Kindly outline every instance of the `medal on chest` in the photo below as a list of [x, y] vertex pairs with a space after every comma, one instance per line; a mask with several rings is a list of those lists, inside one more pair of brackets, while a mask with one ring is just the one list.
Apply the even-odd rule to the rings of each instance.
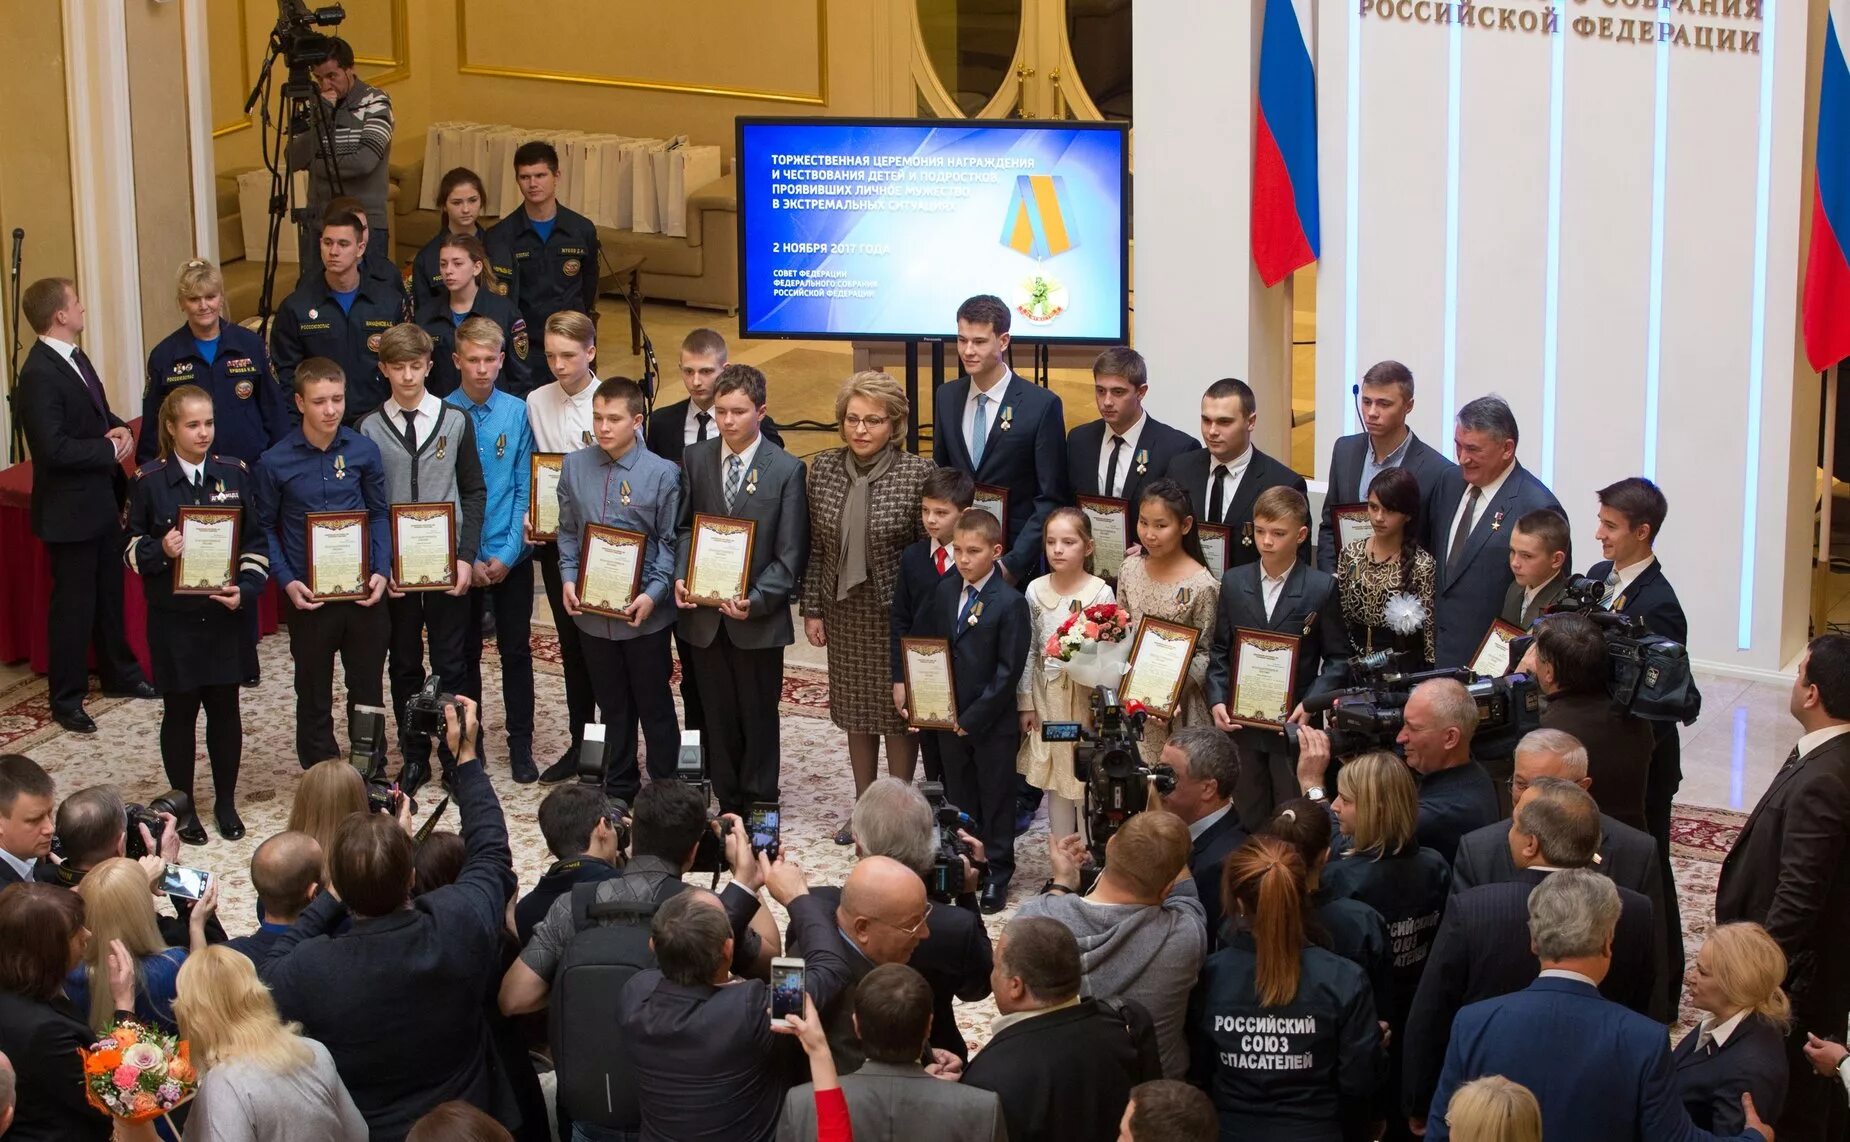
[[1500, 530], [1502, 520], [1504, 516], [1504, 511], [1499, 511], [1494, 514], [1491, 524], [1491, 528], [1493, 532]]
[[755, 495], [756, 487], [758, 480], [758, 469], [752, 468], [748, 474], [745, 490], [748, 495]]
[[344, 458], [344, 454], [337, 454], [333, 466], [336, 479], [345, 479], [347, 472], [347, 466]]
[[593, 436], [592, 432], [588, 430], [584, 430], [581, 434], [581, 440], [582, 444], [588, 446], [593, 442]]
[[502, 459], [505, 455], [507, 438], [505, 434], [501, 434], [497, 439], [495, 445], [495, 455], [497, 459]]
[[1148, 456], [1148, 449], [1141, 449], [1138, 453], [1135, 459], [1135, 470], [1137, 474], [1141, 476], [1147, 474]]
[[435, 453], [435, 459], [440, 460], [444, 459], [447, 443], [447, 436], [440, 435], [437, 441], [437, 445]]
[[632, 494], [630, 485], [626, 479], [620, 483], [620, 503], [625, 506], [631, 505]]
[[1000, 430], [1006, 432], [1012, 427], [1012, 406], [1005, 406], [1001, 411], [999, 418], [998, 426]]
[[973, 627], [977, 625], [983, 610], [984, 605], [983, 601], [979, 600], [973, 606], [970, 614], [966, 622], [968, 626]]
[[1241, 542], [1243, 546], [1250, 547], [1254, 546], [1253, 533], [1253, 525], [1250, 520], [1243, 525], [1242, 538]]

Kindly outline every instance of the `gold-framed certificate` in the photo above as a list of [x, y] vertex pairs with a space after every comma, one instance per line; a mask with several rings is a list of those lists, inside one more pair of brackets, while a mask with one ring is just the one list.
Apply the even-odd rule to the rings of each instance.
[[1300, 636], [1242, 627], [1236, 629], [1231, 666], [1232, 678], [1229, 709], [1232, 720], [1242, 725], [1268, 729], [1280, 729], [1294, 708], [1295, 673], [1301, 641]]
[[1217, 581], [1225, 574], [1228, 564], [1227, 555], [1232, 536], [1232, 529], [1224, 525], [1196, 522], [1195, 529], [1201, 544], [1207, 569]]
[[701, 605], [715, 606], [745, 596], [755, 537], [756, 521], [699, 513], [695, 513], [691, 523], [691, 542], [685, 583], [688, 600]]
[[1498, 618], [1491, 625], [1470, 661], [1470, 669], [1476, 677], [1500, 677], [1508, 673], [1513, 664], [1510, 655], [1512, 640], [1522, 637], [1527, 631]]
[[303, 569], [303, 576], [317, 601], [359, 600], [369, 595], [369, 515], [364, 511], [337, 511], [333, 512], [310, 512], [305, 515], [307, 567]]
[[559, 508], [558, 487], [562, 472], [564, 453], [533, 452], [530, 459], [530, 490], [529, 513], [531, 529], [536, 539], [550, 540], [556, 539], [559, 526]]
[[394, 582], [400, 591], [450, 590], [456, 588], [455, 506], [451, 502], [395, 503], [390, 508]]
[[927, 729], [956, 730], [956, 706], [952, 667], [951, 643], [946, 638], [908, 638], [901, 639], [902, 656], [907, 697], [908, 724], [914, 728]]
[[1128, 670], [1119, 694], [1123, 701], [1141, 701], [1150, 715], [1165, 720], [1172, 719], [1189, 675], [1189, 667], [1201, 632], [1195, 628], [1144, 617], [1133, 634]]
[[973, 507], [988, 512], [1003, 526], [1006, 534], [1008, 493], [1006, 488], [991, 485], [975, 484]]
[[1130, 531], [1130, 506], [1127, 500], [1111, 498], [1079, 496], [1076, 503], [1086, 517], [1091, 527], [1094, 544], [1094, 572], [1104, 578], [1115, 579], [1122, 567]]
[[1372, 537], [1373, 529], [1369, 519], [1367, 502], [1339, 505], [1332, 508], [1332, 525], [1336, 531], [1336, 549], [1338, 553], [1357, 540], [1364, 540]]
[[577, 589], [580, 611], [622, 619], [641, 588], [643, 561], [647, 538], [645, 534], [593, 523], [586, 525], [581, 545]]
[[205, 595], [216, 594], [235, 584], [239, 552], [242, 509], [238, 507], [180, 505], [175, 524], [183, 536], [183, 551], [172, 563], [172, 590], [175, 595]]

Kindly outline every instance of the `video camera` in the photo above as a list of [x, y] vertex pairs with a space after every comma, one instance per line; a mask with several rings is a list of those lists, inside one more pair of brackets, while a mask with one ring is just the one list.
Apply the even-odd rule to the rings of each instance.
[[1160, 796], [1174, 791], [1176, 779], [1173, 769], [1166, 765], [1144, 765], [1139, 749], [1147, 714], [1140, 703], [1122, 704], [1115, 687], [1101, 686], [1092, 695], [1091, 708], [1095, 729], [1089, 730], [1077, 722], [1043, 722], [1042, 741], [1074, 744], [1074, 774], [1086, 787], [1085, 806], [1094, 865], [1102, 868], [1106, 843], [1130, 816], [1147, 809], [1151, 785]]
[[130, 803], [125, 806], [125, 855], [130, 859], [138, 859], [149, 854], [148, 846], [141, 836], [141, 827], [145, 827], [158, 848], [165, 825], [160, 814], [170, 814], [177, 820], [182, 819], [194, 811], [191, 795], [179, 790], [169, 790], [144, 805]]
[[272, 48], [291, 69], [311, 69], [329, 56], [330, 36], [315, 30], [319, 28], [334, 28], [345, 20], [344, 8], [338, 3], [311, 8], [302, 0], [278, 0], [278, 20], [271, 34]]
[[921, 786], [921, 792], [932, 809], [937, 836], [934, 861], [926, 880], [928, 891], [945, 900], [950, 900], [965, 891], [965, 859], [971, 857], [973, 850], [957, 835], [959, 828], [969, 828], [973, 823], [959, 808], [948, 802], [941, 782], [925, 781]]
[[[1325, 731], [1329, 736], [1332, 757], [1350, 757], [1374, 749], [1392, 749], [1404, 724], [1404, 708], [1414, 688], [1431, 679], [1452, 679], [1463, 683], [1478, 707], [1477, 737], [1512, 731], [1518, 736], [1540, 726], [1540, 692], [1533, 679], [1525, 673], [1478, 680], [1465, 668], [1407, 672], [1398, 670], [1401, 654], [1391, 651], [1380, 651], [1348, 660], [1349, 675], [1363, 684], [1306, 698], [1302, 704], [1308, 713], [1325, 712]], [[1289, 722], [1283, 728], [1289, 757], [1296, 758], [1299, 748], [1298, 725]]]
[[[1700, 715], [1701, 695], [1693, 680], [1686, 646], [1648, 630], [1639, 616], [1628, 616], [1604, 608], [1605, 584], [1588, 576], [1569, 576], [1562, 595], [1544, 614], [1576, 613], [1595, 622], [1604, 634], [1609, 665], [1608, 693], [1617, 710], [1650, 721], [1692, 723]], [[1512, 660], [1516, 662], [1534, 638], [1527, 635], [1511, 641]]]

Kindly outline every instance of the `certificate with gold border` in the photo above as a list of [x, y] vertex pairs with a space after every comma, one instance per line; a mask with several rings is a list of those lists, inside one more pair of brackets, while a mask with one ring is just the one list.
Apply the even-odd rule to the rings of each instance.
[[1141, 701], [1150, 715], [1165, 720], [1172, 719], [1189, 675], [1189, 667], [1201, 632], [1195, 628], [1144, 617], [1134, 632], [1128, 670], [1120, 690], [1121, 701]]
[[1470, 669], [1476, 677], [1500, 677], [1508, 673], [1513, 665], [1510, 654], [1512, 641], [1525, 635], [1527, 631], [1498, 618], [1491, 625], [1470, 661]]
[[587, 524], [581, 545], [577, 589], [580, 611], [615, 618], [624, 618], [641, 587], [644, 554], [648, 537], [642, 533], [596, 524]]
[[974, 487], [974, 496], [973, 507], [988, 512], [1003, 526], [1006, 536], [1008, 491], [1005, 487], [977, 484]]
[[1301, 641], [1300, 636], [1250, 628], [1236, 628], [1230, 668], [1232, 680], [1228, 706], [1232, 720], [1238, 724], [1265, 729], [1281, 729], [1294, 707], [1295, 673]]
[[956, 730], [956, 706], [952, 667], [951, 643], [946, 638], [907, 638], [900, 640], [907, 697], [908, 725], [920, 729]]
[[442, 591], [456, 588], [455, 505], [449, 502], [395, 503], [390, 508], [394, 583], [400, 591]]
[[1332, 511], [1332, 525], [1336, 531], [1335, 549], [1339, 553], [1355, 541], [1369, 539], [1374, 533], [1369, 519], [1367, 502], [1333, 506]]
[[691, 523], [691, 542], [685, 583], [688, 600], [699, 605], [715, 606], [745, 596], [757, 524], [751, 520], [695, 513]]
[[564, 453], [536, 452], [530, 455], [530, 525], [536, 539], [549, 540], [556, 539], [559, 523], [558, 485], [561, 477]]
[[1094, 543], [1094, 573], [1101, 577], [1115, 579], [1121, 570], [1130, 533], [1130, 506], [1127, 500], [1113, 498], [1078, 496], [1077, 505], [1090, 524]]
[[344, 512], [310, 512], [305, 515], [306, 537], [304, 579], [318, 602], [362, 599], [370, 596], [369, 551], [369, 516], [363, 511]]
[[214, 595], [235, 584], [239, 554], [242, 508], [195, 505], [180, 505], [175, 524], [183, 536], [183, 552], [173, 560], [172, 590], [175, 595]]
[[1195, 529], [1203, 550], [1207, 569], [1217, 581], [1225, 574], [1228, 565], [1227, 554], [1232, 536], [1232, 529], [1228, 526], [1197, 522]]

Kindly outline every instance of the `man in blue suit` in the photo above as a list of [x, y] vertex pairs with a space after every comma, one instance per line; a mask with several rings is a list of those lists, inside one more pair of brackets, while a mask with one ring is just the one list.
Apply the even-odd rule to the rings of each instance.
[[1370, 367], [1362, 377], [1356, 396], [1364, 431], [1340, 437], [1332, 447], [1328, 485], [1316, 541], [1316, 567], [1333, 575], [1340, 545], [1333, 513], [1336, 506], [1366, 502], [1368, 487], [1376, 475], [1389, 468], [1404, 468], [1413, 474], [1418, 482], [1423, 520], [1432, 518], [1433, 502], [1442, 483], [1457, 471], [1457, 466], [1417, 436], [1405, 423], [1414, 406], [1414, 376], [1405, 364], [1386, 359]]
[[938, 465], [968, 471], [977, 484], [1004, 489], [1007, 493], [1004, 554], [998, 565], [1006, 581], [1020, 590], [1040, 567], [1042, 526], [1048, 514], [1067, 501], [1064, 413], [1060, 397], [1013, 374], [1006, 361], [1011, 319], [1009, 308], [996, 296], [980, 295], [966, 300], [957, 311], [958, 353], [966, 375], [940, 386], [934, 395], [933, 458]]
[[1552, 492], [1516, 460], [1518, 426], [1508, 404], [1495, 395], [1476, 398], [1458, 410], [1453, 438], [1459, 469], [1442, 482], [1434, 499], [1426, 546], [1437, 562], [1436, 622], [1436, 666], [1444, 669], [1466, 665], [1499, 614], [1513, 578], [1509, 563], [1509, 540], [1515, 522], [1530, 511], [1546, 507], [1565, 514]]
[[[1071, 495], [1123, 499], [1132, 506], [1128, 516], [1134, 527], [1136, 505], [1143, 488], [1168, 474], [1170, 463], [1176, 456], [1203, 447], [1195, 438], [1148, 416], [1143, 405], [1148, 392], [1147, 367], [1140, 353], [1127, 347], [1112, 347], [1100, 353], [1093, 366], [1095, 400], [1101, 419], [1076, 427], [1067, 437], [1067, 486]], [[1135, 534], [1129, 534], [1126, 543], [1137, 543]]]
[[1611, 965], [1613, 940], [1621, 909], [1618, 891], [1609, 878], [1585, 868], [1552, 873], [1528, 895], [1529, 938], [1542, 968], [1536, 981], [1524, 990], [1464, 1007], [1455, 1018], [1443, 1070], [1426, 1119], [1426, 1139], [1442, 1142], [1450, 1138], [1445, 1112], [1456, 1089], [1477, 1076], [1499, 1073], [1532, 1091], [1542, 1109], [1544, 1138], [1591, 1142], [1700, 1142], [1725, 1136], [1743, 1142], [1772, 1142], [1772, 1131], [1759, 1120], [1749, 1095], [1742, 1098], [1746, 1129], [1738, 1135], [1717, 1136], [1694, 1126], [1674, 1085], [1671, 1055], [1663, 1025], [1601, 997], [1598, 987]]

